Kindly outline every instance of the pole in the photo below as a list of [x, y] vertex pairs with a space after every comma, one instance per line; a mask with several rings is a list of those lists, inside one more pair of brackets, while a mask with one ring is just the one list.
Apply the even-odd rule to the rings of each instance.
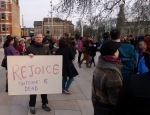
[[48, 36], [50, 32], [50, 28], [49, 19], [49, 10], [48, 12], [48, 23], [47, 30], [48, 34], [47, 32]]
[[22, 16], [22, 24], [23, 34], [22, 32], [23, 35], [22, 36], [24, 37], [24, 26], [23, 15]]
[[81, 29], [81, 37], [83, 37], [83, 23], [80, 19]]
[[53, 36], [53, 7], [52, 0], [51, 0], [50, 4], [51, 2], [51, 13], [50, 11], [51, 15], [51, 32]]

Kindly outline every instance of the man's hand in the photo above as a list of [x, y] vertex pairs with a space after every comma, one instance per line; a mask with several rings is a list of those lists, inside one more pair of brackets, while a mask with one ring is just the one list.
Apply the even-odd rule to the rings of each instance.
[[29, 57], [32, 58], [35, 56], [33, 54], [29, 54]]

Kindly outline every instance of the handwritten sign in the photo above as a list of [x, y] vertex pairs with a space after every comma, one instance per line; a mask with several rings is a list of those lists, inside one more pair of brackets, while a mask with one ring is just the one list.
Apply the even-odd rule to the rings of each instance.
[[28, 56], [7, 56], [8, 66], [8, 94], [11, 95], [17, 95], [36, 94], [52, 94], [61, 93], [62, 91], [62, 56], [35, 56], [32, 58], [31, 58]]

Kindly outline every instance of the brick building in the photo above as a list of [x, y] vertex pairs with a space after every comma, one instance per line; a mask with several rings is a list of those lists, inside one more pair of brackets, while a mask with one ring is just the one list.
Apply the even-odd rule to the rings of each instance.
[[16, 36], [18, 39], [21, 35], [20, 19], [20, 13], [19, 0], [0, 0], [0, 43], [3, 43], [5, 39], [6, 36], [9, 35]]
[[44, 34], [42, 35], [52, 35], [63, 36], [64, 33], [68, 33], [70, 36], [74, 35], [74, 26], [71, 21], [63, 20], [59, 18], [53, 18], [53, 25], [52, 27], [51, 18], [44, 18], [43, 21], [35, 21], [34, 24], [34, 33], [40, 32]]

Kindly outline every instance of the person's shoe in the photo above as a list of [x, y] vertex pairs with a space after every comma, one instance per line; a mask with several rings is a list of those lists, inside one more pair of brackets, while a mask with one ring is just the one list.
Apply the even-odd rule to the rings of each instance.
[[42, 104], [42, 109], [44, 109], [46, 111], [51, 111], [51, 108], [47, 106], [47, 104], [43, 105]]
[[36, 112], [35, 107], [30, 107], [30, 113], [32, 114], [36, 114]]
[[66, 93], [64, 92], [66, 91], [62, 90], [62, 94]]
[[66, 89], [63, 91], [67, 94], [71, 94], [70, 93], [68, 89]]

